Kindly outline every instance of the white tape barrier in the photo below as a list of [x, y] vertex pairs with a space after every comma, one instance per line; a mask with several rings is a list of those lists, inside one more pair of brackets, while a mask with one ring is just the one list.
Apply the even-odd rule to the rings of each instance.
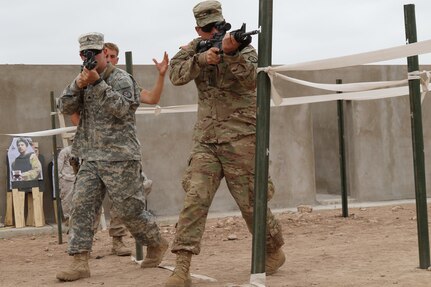
[[[318, 84], [310, 85], [310, 82], [294, 79], [281, 74], [279, 72], [295, 71], [301, 71], [331, 69], [354, 66], [407, 57], [423, 54], [431, 52], [431, 40], [424, 41], [396, 47], [369, 52], [340, 57], [302, 63], [272, 67], [258, 68], [258, 72], [266, 72], [270, 78], [271, 84], [271, 96], [276, 106], [282, 104], [282, 99], [278, 93], [274, 84], [274, 78], [279, 77], [285, 80], [294, 82], [302, 85], [306, 84], [311, 87], [323, 89], [328, 89], [334, 91], [350, 91], [344, 89], [341, 85], [334, 89], [333, 85]], [[344, 84], [344, 88], [349, 88], [367, 90], [384, 87], [384, 85], [389, 86], [399, 85], [401, 83], [391, 82], [377, 82], [374, 84], [369, 83], [355, 84]]]
[[266, 273], [259, 273], [257, 274], [251, 274], [250, 279], [250, 285], [252, 286], [261, 287], [265, 287], [266, 281]]
[[268, 70], [276, 72], [289, 71], [297, 70], [296, 71], [318, 70], [340, 68], [379, 62], [384, 61], [430, 53], [431, 53], [431, 40], [423, 41], [385, 49], [351, 55], [320, 60], [280, 66], [267, 68]]
[[308, 103], [329, 101], [336, 100], [360, 100], [381, 99], [390, 97], [394, 97], [406, 95], [409, 93], [408, 87], [390, 88], [382, 89], [380, 88], [393, 86], [406, 85], [409, 79], [420, 79], [422, 93], [421, 98], [422, 102], [429, 90], [430, 76], [430, 72], [426, 71], [421, 72], [414, 72], [410, 73], [408, 79], [396, 81], [367, 82], [347, 84], [324, 84], [316, 83], [300, 80], [286, 76], [281, 75], [282, 79], [310, 87], [333, 91], [342, 92], [348, 91], [348, 93], [299, 97], [282, 98], [271, 81], [272, 90], [271, 91], [274, 106], [294, 105]]
[[326, 90], [344, 92], [351, 92], [371, 90], [380, 88], [384, 88], [402, 85], [406, 85], [409, 81], [407, 79], [398, 81], [388, 81], [370, 82], [366, 82], [343, 84], [327, 84], [317, 83], [301, 80], [277, 73], [275, 78], [279, 78], [295, 83], [305, 86]]
[[332, 101], [337, 100], [372, 100], [403, 96], [407, 95], [409, 92], [408, 87], [399, 87], [397, 88], [391, 88], [379, 90], [366, 91], [362, 92], [340, 93], [319, 95], [299, 97], [283, 98], [280, 104], [276, 104], [272, 101], [270, 106], [288, 106], [304, 104], [316, 103]]
[[[327, 84], [315, 83], [297, 79], [283, 75], [277, 72], [290, 71], [296, 70], [300, 71], [330, 69], [346, 67], [378, 62], [428, 53], [431, 53], [431, 40], [428, 40], [406, 45], [364, 53], [315, 61], [272, 67], [259, 68], [258, 71], [268, 73], [271, 81], [271, 86], [272, 106], [282, 106], [321, 102], [337, 100], [364, 100], [379, 99], [407, 95], [409, 91], [407, 87], [382, 89], [382, 88], [406, 84], [408, 80], [375, 82], [354, 83], [350, 84]], [[281, 98], [274, 85], [274, 76], [279, 78], [310, 87], [334, 91], [347, 92], [334, 94], [300, 97]], [[136, 114], [155, 114], [197, 112], [197, 107], [196, 103], [191, 105], [172, 106], [162, 107], [158, 106], [152, 107], [139, 107]], [[75, 131], [77, 127], [67, 127], [58, 129], [18, 134], [5, 134], [11, 136], [25, 136], [34, 137], [55, 135]], [[414, 72], [409, 75], [409, 79], [416, 78], [421, 78], [422, 92], [422, 101], [429, 88], [430, 76], [430, 72]], [[366, 91], [378, 88], [380, 89], [373, 91]]]
[[[209, 282], [217, 282], [217, 280], [211, 277], [204, 275], [197, 274], [191, 273], [190, 272], [190, 276], [194, 278], [196, 278], [202, 281]], [[175, 268], [176, 267], [165, 265], [160, 265], [157, 267], [169, 270], [173, 272]]]
[[196, 112], [197, 110], [197, 104], [190, 104], [192, 105], [171, 106], [162, 107], [158, 106], [152, 107], [139, 107], [137, 111], [136, 110], [136, 114], [154, 114], [156, 115], [168, 113], [181, 113]]
[[[403, 96], [409, 94], [409, 90], [407, 86], [403, 87], [400, 87], [358, 92], [342, 93], [328, 94], [308, 96], [298, 97], [281, 98], [281, 100], [277, 105], [274, 101], [270, 102], [272, 107], [281, 106], [288, 106], [304, 104], [317, 103], [338, 100], [373, 100], [380, 99]], [[176, 106], [148, 108], [139, 108], [136, 114], [151, 114], [172, 113], [197, 112], [197, 105], [188, 105], [186, 106]], [[75, 131], [77, 127], [73, 126], [72, 127], [60, 128], [49, 130], [16, 134], [7, 134], [5, 135], [13, 136], [36, 137], [57, 135]], [[422, 88], [423, 91], [427, 92], [429, 88], [427, 89]], [[426, 93], [422, 92], [422, 96]]]
[[257, 274], [251, 274], [249, 283], [245, 284], [238, 285], [238, 284], [229, 283], [224, 287], [265, 287], [266, 285], [266, 273], [259, 273]]
[[50, 136], [72, 132], [76, 131], [76, 127], [74, 126], [70, 126], [72, 127], [56, 128], [58, 129], [45, 130], [41, 131], [24, 133], [14, 134], [4, 134], [6, 135], [16, 137], [20, 137], [18, 136], [25, 137], [35, 137]]

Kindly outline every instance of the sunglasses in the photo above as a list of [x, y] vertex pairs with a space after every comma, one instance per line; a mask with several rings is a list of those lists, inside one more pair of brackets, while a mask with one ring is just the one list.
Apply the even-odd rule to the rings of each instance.
[[102, 51], [103, 50], [91, 49], [85, 49], [87, 50], [80, 51], [80, 56], [81, 56], [88, 58], [92, 58], [90, 57], [95, 56], [101, 53]]
[[202, 27], [201, 28], [202, 31], [206, 33], [210, 33], [213, 29], [215, 26], [216, 22], [212, 23], [210, 23]]

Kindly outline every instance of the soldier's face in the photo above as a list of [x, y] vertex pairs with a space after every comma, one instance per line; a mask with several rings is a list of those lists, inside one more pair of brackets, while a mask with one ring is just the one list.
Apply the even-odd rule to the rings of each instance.
[[118, 61], [118, 56], [115, 50], [109, 49], [110, 48], [105, 48], [106, 50], [106, 57], [109, 63], [110, 62], [113, 66], [117, 65]]
[[99, 74], [103, 72], [104, 71], [106, 67], [108, 62], [107, 60], [106, 51], [108, 49], [103, 49], [102, 52], [95, 56], [95, 60], [96, 59], [98, 63], [97, 64], [96, 69]]
[[204, 40], [208, 40], [213, 38], [214, 34], [218, 33], [218, 30], [214, 27], [208, 32], [203, 31], [202, 27], [195, 27], [195, 29], [199, 36]]

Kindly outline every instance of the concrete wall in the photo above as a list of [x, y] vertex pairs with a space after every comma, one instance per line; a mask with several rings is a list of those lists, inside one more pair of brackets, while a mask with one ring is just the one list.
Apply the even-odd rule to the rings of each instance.
[[[350, 195], [358, 201], [365, 201], [403, 199], [410, 199], [415, 197], [413, 165], [410, 107], [409, 95], [401, 97], [377, 100], [361, 101], [346, 101], [345, 106], [346, 141], [348, 153], [348, 166]], [[337, 109], [336, 102], [312, 104], [312, 108], [316, 169], [316, 184], [318, 193], [340, 194], [340, 189], [338, 148]], [[317, 82], [334, 83], [336, 79], [342, 79], [343, 83], [374, 81], [399, 80], [406, 78], [407, 70], [405, 66], [363, 66], [335, 70], [310, 73], [308, 80]], [[430, 100], [425, 98], [422, 111], [425, 152], [426, 159], [430, 152], [431, 131], [429, 110], [431, 106]], [[426, 169], [427, 182], [430, 183], [430, 171]], [[429, 70], [429, 67], [421, 67], [421, 69]], [[431, 188], [428, 183], [427, 189]]]
[[[325, 103], [273, 108], [271, 112], [270, 155], [270, 173], [276, 186], [276, 195], [269, 205], [274, 208], [294, 207], [298, 204], [315, 204], [317, 193], [340, 194], [336, 102]], [[392, 99], [346, 103], [346, 118], [348, 135], [350, 195], [358, 200], [382, 200], [408, 198], [414, 198], [413, 170], [408, 96]], [[33, 65], [0, 65], [0, 105], [1, 109], [0, 148], [4, 153], [0, 158], [0, 222], [4, 221], [6, 190], [6, 149], [10, 146], [11, 138], [2, 134], [51, 129], [50, 106], [50, 90], [58, 97], [64, 88], [79, 72], [79, 66]], [[153, 191], [149, 198], [149, 207], [157, 216], [176, 216], [182, 207], [183, 191], [181, 187], [181, 179], [191, 148], [191, 139], [196, 113], [183, 114], [137, 115], [137, 124], [141, 143], [144, 170], [154, 182]], [[327, 71], [289, 73], [290, 76], [321, 83], [334, 83], [336, 78], [342, 79], [344, 83], [353, 82], [402, 79], [406, 77], [405, 66], [364, 66]], [[167, 78], [160, 106], [189, 104], [196, 103], [196, 90], [193, 83], [180, 87], [173, 87]], [[238, 210], [235, 204], [223, 183], [211, 207], [211, 212]], [[134, 66], [135, 79], [144, 87], [151, 88], [155, 80], [156, 69], [152, 66]], [[281, 83], [280, 90], [284, 97], [290, 97], [325, 93], [321, 91], [287, 83]], [[33, 138], [40, 143], [40, 149], [47, 163], [52, 159], [52, 137]], [[429, 154], [431, 133], [429, 113], [424, 112], [424, 130], [426, 154]], [[47, 221], [53, 221], [52, 196], [48, 191], [44, 197]], [[424, 111], [429, 107], [429, 100], [424, 102]]]

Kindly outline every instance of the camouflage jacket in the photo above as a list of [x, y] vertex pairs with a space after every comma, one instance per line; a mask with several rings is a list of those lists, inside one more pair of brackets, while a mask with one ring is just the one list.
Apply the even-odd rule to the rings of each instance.
[[71, 154], [72, 148], [72, 146], [67, 146], [60, 151], [57, 162], [58, 164], [58, 170], [59, 178], [66, 181], [71, 181], [72, 183], [75, 179], [75, 173], [73, 168], [70, 162], [70, 159], [74, 156]]
[[[170, 80], [175, 85], [183, 85], [194, 79], [198, 92], [198, 109], [197, 120], [194, 130], [194, 140], [204, 143], [226, 143], [240, 138], [246, 135], [255, 134], [256, 114], [256, 80], [257, 54], [254, 48], [250, 45], [246, 47], [232, 56], [222, 55], [222, 61], [218, 65], [212, 66], [206, 64], [203, 53], [196, 53], [196, 47], [201, 39], [197, 38], [184, 47], [170, 60]], [[212, 77], [214, 85], [208, 84]]]
[[102, 160], [109, 161], [140, 160], [140, 144], [136, 134], [136, 124], [135, 113], [139, 105], [139, 91], [137, 86], [129, 74], [121, 69], [115, 68], [106, 80], [101, 82], [95, 86], [90, 85], [84, 89], [80, 89], [76, 84], [76, 79], [64, 90], [62, 95], [58, 100], [58, 105], [61, 112], [65, 114], [80, 113], [80, 120], [73, 144], [72, 154], [83, 160], [94, 161]]

